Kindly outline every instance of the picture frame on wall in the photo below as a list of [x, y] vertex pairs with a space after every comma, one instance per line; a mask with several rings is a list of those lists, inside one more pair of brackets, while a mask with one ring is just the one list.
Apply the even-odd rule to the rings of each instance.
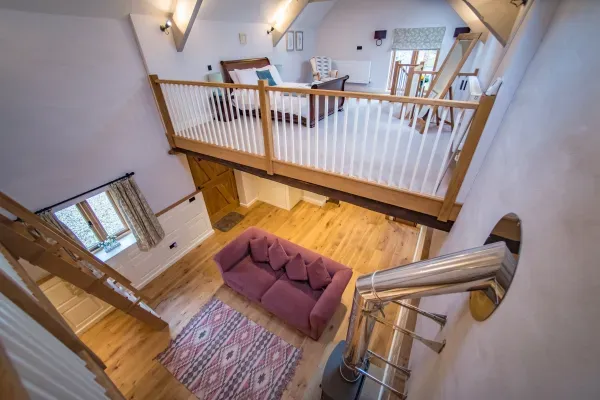
[[298, 51], [303, 51], [303, 31], [296, 31], [295, 34], [295, 50]]
[[295, 36], [294, 31], [288, 31], [286, 35], [286, 50], [289, 51], [294, 51], [295, 45]]

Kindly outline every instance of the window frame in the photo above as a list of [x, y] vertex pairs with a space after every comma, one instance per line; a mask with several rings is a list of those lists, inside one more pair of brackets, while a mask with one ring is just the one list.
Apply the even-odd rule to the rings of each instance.
[[[86, 199], [74, 204], [88, 224], [90, 228], [99, 239], [99, 242], [95, 245], [87, 250], [93, 253], [101, 250], [99, 243], [106, 240], [109, 236], [96, 215], [93, 210], [87, 199]], [[106, 193], [109, 200], [121, 222], [124, 227], [123, 230], [115, 234], [118, 240], [130, 233], [131, 230], [126, 222], [122, 213], [109, 191], [105, 191], [96, 194]]]

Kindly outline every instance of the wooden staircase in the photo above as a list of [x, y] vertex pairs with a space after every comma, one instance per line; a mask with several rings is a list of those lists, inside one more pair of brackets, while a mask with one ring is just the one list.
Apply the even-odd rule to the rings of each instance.
[[44, 221], [36, 215], [0, 191], [0, 208], [17, 217], [15, 221], [0, 214], [0, 241], [15, 257], [23, 259], [74, 285], [88, 293], [158, 330], [162, 329], [169, 325], [144, 301], [146, 300], [132, 284], [129, 280], [106, 264], [100, 261], [78, 243]]

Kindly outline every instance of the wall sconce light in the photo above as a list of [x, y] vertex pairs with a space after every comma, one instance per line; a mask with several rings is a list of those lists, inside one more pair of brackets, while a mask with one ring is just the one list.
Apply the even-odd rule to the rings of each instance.
[[268, 35], [272, 33], [275, 29], [274, 25], [273, 27], [272, 25], [271, 27], [268, 31], [267, 29], [267, 33]]
[[387, 38], [387, 31], [385, 30], [377, 30], [379, 31], [375, 31], [374, 38], [376, 40], [376, 44], [377, 46], [381, 46], [382, 44], [382, 40]]
[[169, 35], [169, 29], [172, 25], [172, 21], [169, 19], [168, 18], [164, 24], [165, 25], [160, 25], [160, 30], [163, 32], [167, 35]]

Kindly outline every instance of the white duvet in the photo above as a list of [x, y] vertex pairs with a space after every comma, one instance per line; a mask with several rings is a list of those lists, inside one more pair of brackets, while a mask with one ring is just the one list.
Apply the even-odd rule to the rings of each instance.
[[[277, 92], [270, 92], [270, 106], [273, 111], [277, 110], [281, 114], [285, 108], [285, 113], [307, 117], [308, 113], [309, 99], [308, 95], [292, 94]], [[257, 91], [238, 90], [234, 90], [233, 97], [233, 105], [242, 110], [255, 110], [260, 109], [260, 105]], [[291, 82], [285, 82], [278, 87], [293, 88], [309, 88], [307, 84]]]

